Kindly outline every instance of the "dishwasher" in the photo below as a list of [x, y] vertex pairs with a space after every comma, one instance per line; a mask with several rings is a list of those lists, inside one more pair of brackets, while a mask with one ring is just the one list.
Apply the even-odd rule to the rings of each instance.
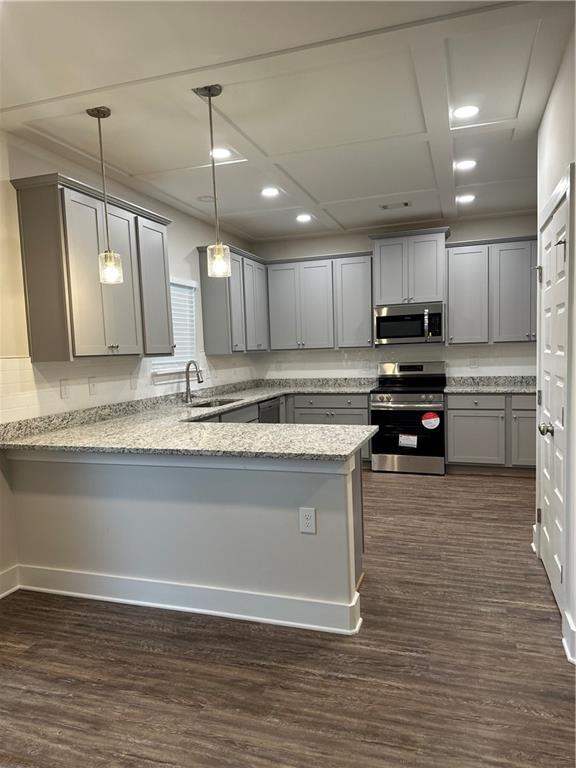
[[259, 404], [259, 423], [280, 423], [280, 398], [274, 398], [276, 399], [266, 401]]

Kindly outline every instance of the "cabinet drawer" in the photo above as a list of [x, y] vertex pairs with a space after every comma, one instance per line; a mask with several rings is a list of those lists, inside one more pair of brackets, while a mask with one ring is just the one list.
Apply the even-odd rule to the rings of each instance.
[[515, 410], [536, 410], [537, 405], [536, 398], [535, 394], [512, 395], [511, 399], [512, 409]]
[[242, 407], [221, 415], [221, 422], [232, 422], [239, 423], [258, 422], [259, 414], [258, 404], [254, 404]]
[[316, 395], [313, 394], [309, 395], [296, 395], [294, 398], [294, 404], [296, 408], [361, 408], [366, 409], [368, 406], [368, 396], [361, 394], [320, 394]]
[[506, 395], [500, 395], [456, 394], [448, 396], [447, 407], [450, 409], [467, 409], [471, 410], [475, 409], [482, 410], [487, 409], [491, 410], [504, 409], [505, 405]]

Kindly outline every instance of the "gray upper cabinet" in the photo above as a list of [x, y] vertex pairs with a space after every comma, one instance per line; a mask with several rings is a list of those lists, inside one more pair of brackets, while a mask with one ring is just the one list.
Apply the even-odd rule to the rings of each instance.
[[408, 293], [408, 280], [407, 276], [408, 264], [408, 238], [375, 240], [374, 247], [373, 269], [374, 273], [374, 305], [381, 305], [397, 304], [405, 301]]
[[370, 256], [356, 256], [343, 258], [334, 260], [334, 312], [336, 327], [336, 346], [341, 348], [348, 347], [368, 347], [372, 345], [371, 277], [372, 265]]
[[123, 283], [118, 285], [102, 285], [99, 280], [98, 253], [105, 249], [104, 232], [104, 210], [102, 202], [80, 192], [66, 189], [64, 195], [68, 265], [72, 322], [73, 353], [75, 357], [114, 354], [139, 354], [141, 350], [141, 324], [136, 245], [135, 215], [114, 206], [109, 206], [110, 247], [122, 255]]
[[234, 254], [231, 257], [231, 277], [229, 278], [230, 300], [232, 351], [246, 351], [245, 325], [244, 298], [243, 273], [243, 268], [242, 257]]
[[445, 297], [445, 266], [446, 262], [445, 245], [445, 236], [442, 232], [408, 237], [408, 298], [410, 302], [426, 302], [443, 301]]
[[167, 234], [165, 225], [138, 216], [137, 223], [138, 245], [143, 322], [143, 334], [144, 354], [149, 355], [171, 355], [174, 349], [171, 304], [169, 284], [170, 280], [166, 238]]
[[373, 296], [375, 305], [440, 301], [445, 299], [446, 268], [445, 239], [445, 230], [425, 232], [417, 235], [376, 239], [374, 245], [374, 291]]
[[301, 330], [300, 313], [299, 264], [268, 265], [269, 308], [270, 312], [270, 345], [272, 350], [295, 349], [300, 347]]
[[299, 269], [301, 328], [301, 347], [310, 348], [329, 348], [334, 346], [333, 282], [332, 275], [332, 260], [322, 260], [301, 263]]
[[530, 307], [530, 326], [531, 340], [535, 341], [537, 337], [537, 306], [538, 284], [538, 272], [537, 268], [538, 262], [538, 245], [537, 241], [531, 241], [531, 284]]
[[270, 341], [272, 349], [330, 348], [334, 346], [334, 333], [332, 260], [319, 260], [307, 262], [272, 265], [268, 266], [269, 301], [270, 311]]
[[265, 266], [253, 260], [244, 258], [243, 269], [245, 314], [246, 318], [246, 350], [251, 351], [264, 351], [269, 349], [269, 324], [268, 301], [267, 271]]
[[489, 272], [488, 245], [478, 246], [462, 246], [449, 249], [448, 258], [449, 285], [448, 290], [448, 343], [476, 343], [489, 342], [488, 311], [488, 282]]
[[79, 357], [113, 355], [142, 355], [147, 315], [153, 316], [171, 339], [170, 312], [159, 315], [158, 304], [167, 301], [168, 281], [167, 267], [155, 277], [149, 290], [146, 269], [142, 270], [144, 281], [140, 280], [142, 258], [136, 224], [141, 219], [164, 228], [170, 221], [127, 201], [109, 197], [110, 247], [122, 255], [123, 283], [116, 285], [102, 285], [99, 280], [98, 255], [105, 247], [105, 223], [102, 196], [99, 191], [59, 174], [48, 174], [11, 181], [17, 191], [26, 297], [29, 345], [32, 362], [69, 361]]
[[532, 264], [532, 242], [517, 242], [499, 243], [490, 246], [490, 276], [491, 334], [493, 342], [532, 341], [532, 303], [531, 299], [533, 279]]
[[245, 313], [243, 267], [243, 257], [235, 253], [231, 254], [231, 278], [214, 278], [207, 275], [206, 247], [199, 247], [199, 253], [204, 349], [207, 355], [220, 355], [246, 351]]

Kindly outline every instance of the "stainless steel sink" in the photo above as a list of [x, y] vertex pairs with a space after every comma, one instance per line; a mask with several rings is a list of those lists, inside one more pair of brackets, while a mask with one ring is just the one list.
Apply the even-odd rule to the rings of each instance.
[[221, 399], [200, 400], [187, 404], [187, 407], [192, 408], [210, 408], [222, 406], [232, 404], [241, 401], [238, 399], [227, 399], [219, 398]]

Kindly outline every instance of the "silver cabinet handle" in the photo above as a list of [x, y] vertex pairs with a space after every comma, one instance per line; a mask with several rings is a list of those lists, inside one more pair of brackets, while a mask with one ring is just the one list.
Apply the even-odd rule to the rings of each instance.
[[543, 422], [538, 425], [538, 429], [541, 435], [544, 436], [547, 434], [554, 435], [554, 427], [551, 423], [545, 424], [547, 423]]
[[536, 332], [532, 332], [532, 334], [531, 334], [534, 339], [536, 336]]
[[312, 405], [313, 405], [313, 400], [309, 400], [309, 404]]
[[454, 340], [454, 337], [453, 336], [449, 336], [449, 340], [452, 341]]
[[518, 416], [517, 415], [513, 415], [513, 420], [517, 420]]
[[236, 348], [238, 347], [238, 343], [234, 343], [233, 347]]
[[472, 401], [474, 402], [474, 405], [478, 405], [479, 403], [479, 401], [477, 400]]
[[176, 346], [176, 344], [171, 344], [171, 348], [174, 349], [176, 349], [177, 344]]
[[527, 338], [530, 338], [530, 333], [528, 332], [525, 334]]
[[328, 417], [330, 416], [330, 413], [328, 411], [324, 414]]
[[305, 342], [301, 342], [302, 346], [305, 346]]
[[501, 414], [499, 418], [501, 419], [499, 420], [503, 420], [505, 418], [504, 414]]
[[351, 405], [351, 401], [352, 402], [349, 398], [347, 401], [348, 406], [349, 405]]

